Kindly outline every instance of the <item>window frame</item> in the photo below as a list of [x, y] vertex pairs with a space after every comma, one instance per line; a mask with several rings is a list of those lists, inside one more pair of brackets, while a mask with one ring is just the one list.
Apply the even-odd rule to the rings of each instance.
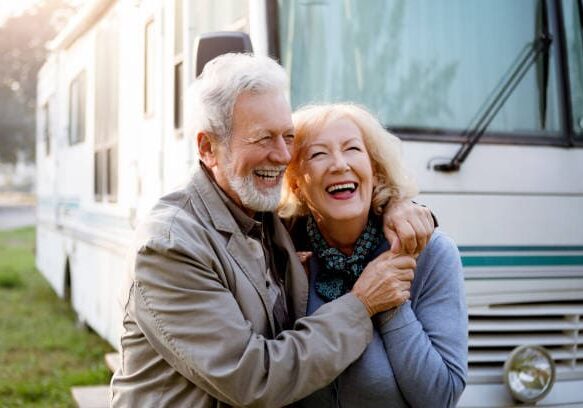
[[[570, 146], [583, 146], [583, 132], [579, 134], [576, 133], [574, 127], [574, 109], [572, 105], [571, 84], [571, 78], [569, 70], [569, 56], [567, 40], [568, 40], [565, 24], [560, 24], [559, 28], [562, 39], [561, 43], [563, 60], [562, 63], [562, 72], [565, 84], [565, 97], [568, 108], [567, 113], [566, 120], [568, 120], [569, 128]], [[564, 1], [562, 0], [557, 0], [557, 14], [560, 21], [565, 21], [565, 16], [563, 7]], [[580, 0], [575, 0], [579, 3], [579, 7], [583, 8], [583, 2]], [[583, 41], [583, 25], [579, 34]], [[579, 13], [583, 13], [582, 9]]]

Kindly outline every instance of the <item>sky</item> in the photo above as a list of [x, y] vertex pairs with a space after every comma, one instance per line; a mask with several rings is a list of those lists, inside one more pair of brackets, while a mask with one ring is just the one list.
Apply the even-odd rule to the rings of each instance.
[[[35, 4], [44, 1], [42, 0], [0, 0], [0, 27], [8, 17], [19, 14], [23, 12], [27, 9], [31, 7]], [[80, 4], [85, 2], [88, 0], [69, 0], [69, 3], [74, 4]]]
[[21, 0], [17, 1], [11, 0], [0, 0], [0, 26], [6, 18], [12, 15], [18, 14], [40, 1], [38, 0]]

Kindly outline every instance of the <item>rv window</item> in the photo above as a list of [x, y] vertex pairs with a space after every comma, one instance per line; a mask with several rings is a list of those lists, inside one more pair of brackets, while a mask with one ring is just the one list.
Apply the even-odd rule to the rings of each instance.
[[583, 140], [583, 26], [583, 2], [579, 0], [563, 0], [563, 12], [565, 16], [565, 29], [567, 41], [567, 49], [569, 70], [570, 88], [572, 109], [573, 127], [576, 137]]
[[150, 19], [145, 27], [145, 40], [144, 71], [144, 113], [147, 117], [153, 115], [154, 111], [154, 105], [155, 85], [154, 81], [155, 63], [155, 54], [154, 21]]
[[174, 118], [174, 126], [177, 136], [182, 136], [183, 118], [183, 69], [183, 62], [184, 58], [183, 51], [183, 15], [182, 0], [174, 0], [174, 19], [175, 23], [174, 40]]
[[44, 144], [45, 149], [45, 153], [47, 156], [50, 155], [51, 147], [51, 105], [50, 100], [42, 106], [42, 120], [43, 120], [42, 124], [43, 126], [42, 137]]
[[85, 139], [85, 113], [86, 109], [85, 104], [85, 72], [83, 71], [70, 83], [69, 94], [69, 144], [71, 145], [83, 142]]
[[114, 16], [104, 21], [97, 31], [96, 40], [95, 79], [95, 119], [94, 126], [95, 132], [94, 153], [94, 193], [96, 201], [117, 201], [117, 156], [112, 157], [110, 152], [117, 150], [119, 127], [118, 123], [119, 101], [119, 38], [118, 19]]
[[[341, 2], [306, 1], [290, 2], [279, 0], [281, 60], [291, 76], [291, 97], [294, 108], [310, 102], [349, 100], [364, 104], [377, 114], [389, 128], [398, 129], [401, 135], [416, 133], [432, 135], [458, 134], [468, 126], [524, 49], [530, 46], [541, 31], [542, 0], [511, 1], [503, 0], [435, 0], [430, 2], [419, 0], [369, 0], [364, 8], [360, 1], [348, 0]], [[558, 89], [556, 53], [551, 50], [547, 64], [542, 58], [531, 67], [491, 123], [487, 132], [517, 137], [542, 136], [551, 140], [560, 138], [562, 134]]]
[[[249, 24], [248, 19], [250, 3], [249, 0], [198, 0], [196, 1], [191, 1], [187, 20], [190, 24], [188, 28], [188, 43], [191, 50], [195, 50], [198, 38], [203, 33], [219, 31], [238, 31], [249, 33]], [[187, 83], [191, 83], [196, 77], [196, 64], [192, 63], [192, 71], [185, 73]]]
[[174, 0], [174, 50], [175, 48], [174, 54], [175, 56], [183, 53], [183, 8], [182, 6], [183, 0]]
[[174, 126], [176, 130], [182, 129], [183, 125], [183, 63], [181, 60], [180, 62], [176, 63], [174, 67]]

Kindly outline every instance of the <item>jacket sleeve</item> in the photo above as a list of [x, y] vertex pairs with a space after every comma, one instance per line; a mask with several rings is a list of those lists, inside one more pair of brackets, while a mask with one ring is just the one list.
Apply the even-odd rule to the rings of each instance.
[[372, 338], [372, 324], [364, 306], [354, 295], [348, 294], [320, 309], [317, 314], [297, 320], [293, 330], [281, 332], [275, 339], [268, 339], [254, 331], [251, 322], [245, 319], [234, 296], [221, 277], [221, 266], [208, 255], [208, 251], [194, 251], [184, 243], [175, 242], [169, 243], [164, 239], [152, 240], [138, 252], [135, 269], [136, 273], [131, 291], [133, 314], [138, 325], [154, 349], [184, 377], [217, 399], [234, 406], [276, 407], [289, 404], [328, 384], [353, 361], [358, 358]]
[[434, 234], [423, 260], [419, 259], [415, 278], [425, 279], [414, 312], [409, 301], [397, 309], [392, 318], [381, 325], [380, 332], [397, 382], [404, 397], [411, 406], [416, 407], [430, 406], [454, 407], [465, 387], [467, 371], [467, 312], [464, 293], [462, 268], [459, 253], [453, 241], [442, 234]]

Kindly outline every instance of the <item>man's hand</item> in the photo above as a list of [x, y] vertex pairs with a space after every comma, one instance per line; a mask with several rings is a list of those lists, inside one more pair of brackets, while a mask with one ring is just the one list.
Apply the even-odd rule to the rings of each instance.
[[297, 251], [296, 253], [300, 261], [301, 262], [307, 277], [308, 277], [309, 280], [309, 261], [312, 255], [312, 251]]
[[395, 253], [401, 252], [412, 255], [418, 255], [427, 244], [435, 228], [433, 218], [429, 209], [406, 199], [398, 201], [390, 201], [384, 209], [383, 218], [383, 228], [386, 239], [391, 243], [391, 251]]
[[372, 316], [379, 312], [391, 309], [399, 306], [410, 298], [410, 291], [411, 283], [414, 277], [414, 270], [416, 266], [416, 262], [414, 256], [396, 254], [391, 251], [386, 251], [368, 264], [354, 285], [351, 291], [360, 299], [365, 306], [370, 316]]

